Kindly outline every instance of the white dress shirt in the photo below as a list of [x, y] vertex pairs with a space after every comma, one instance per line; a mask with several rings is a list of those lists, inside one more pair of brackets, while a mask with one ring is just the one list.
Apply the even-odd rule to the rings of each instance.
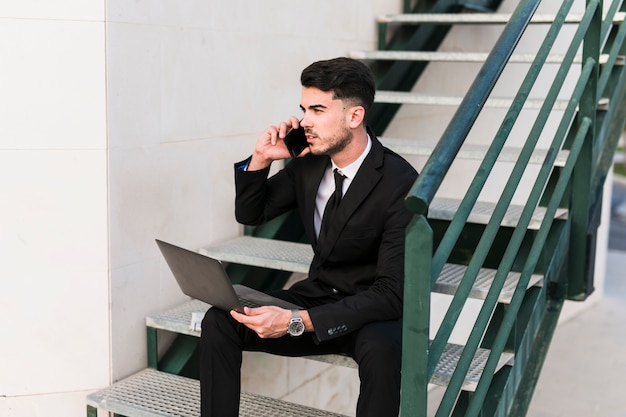
[[371, 149], [372, 144], [371, 139], [368, 134], [368, 141], [364, 151], [354, 162], [343, 168], [339, 169], [331, 158], [331, 164], [327, 169], [320, 183], [316, 198], [316, 206], [314, 216], [314, 225], [316, 234], [318, 237], [324, 210], [328, 200], [335, 190], [334, 176], [333, 171], [336, 168], [345, 177], [342, 188], [342, 197], [346, 193], [353, 179], [356, 175], [363, 161]]

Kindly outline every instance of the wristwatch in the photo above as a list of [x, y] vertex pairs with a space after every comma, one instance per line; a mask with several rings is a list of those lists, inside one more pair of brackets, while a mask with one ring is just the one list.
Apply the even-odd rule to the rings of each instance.
[[292, 310], [292, 316], [288, 325], [287, 333], [292, 336], [300, 336], [305, 332], [305, 327], [302, 319], [298, 310]]

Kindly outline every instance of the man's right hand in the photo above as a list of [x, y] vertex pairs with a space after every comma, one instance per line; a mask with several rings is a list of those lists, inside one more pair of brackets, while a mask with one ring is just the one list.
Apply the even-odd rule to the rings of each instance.
[[[290, 129], [295, 129], [299, 127], [299, 120], [292, 116], [286, 122], [282, 122], [278, 125], [268, 127], [258, 138], [253, 155], [248, 166], [248, 170], [253, 171], [267, 168], [275, 160], [289, 158], [290, 154], [283, 140]], [[305, 150], [302, 154], [306, 154], [309, 150]]]

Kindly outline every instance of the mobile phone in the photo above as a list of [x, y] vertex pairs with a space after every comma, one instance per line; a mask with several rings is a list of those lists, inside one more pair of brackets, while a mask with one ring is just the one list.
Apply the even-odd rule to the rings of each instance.
[[296, 158], [304, 149], [308, 147], [308, 143], [306, 137], [304, 127], [300, 126], [296, 129], [291, 129], [284, 138], [284, 142], [292, 158]]

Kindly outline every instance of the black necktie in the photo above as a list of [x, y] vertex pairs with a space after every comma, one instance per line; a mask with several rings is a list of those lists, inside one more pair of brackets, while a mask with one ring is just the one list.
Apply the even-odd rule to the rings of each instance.
[[321, 226], [320, 236], [325, 233], [334, 216], [336, 210], [342, 198], [342, 190], [343, 182], [346, 177], [336, 168], [333, 171], [334, 175], [335, 187], [335, 191], [330, 197], [326, 205], [323, 215]]

